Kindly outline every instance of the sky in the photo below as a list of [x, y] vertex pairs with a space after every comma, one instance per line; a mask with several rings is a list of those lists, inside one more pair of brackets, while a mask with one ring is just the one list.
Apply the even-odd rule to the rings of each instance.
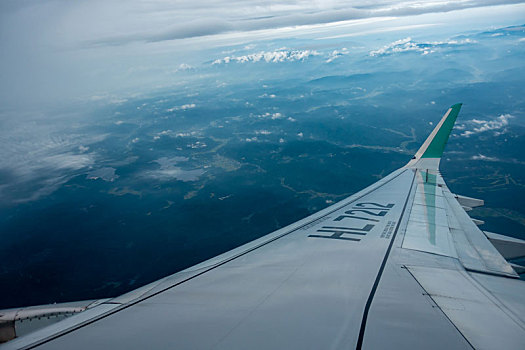
[[[210, 59], [194, 53], [212, 47], [275, 37], [316, 35], [349, 36], [383, 31], [393, 31], [397, 28], [415, 28], [433, 25], [438, 17], [441, 24], [448, 19], [455, 19], [454, 28], [461, 27], [463, 22], [462, 11], [469, 11], [471, 27], [477, 18], [492, 21], [495, 26], [512, 22], [519, 24], [525, 17], [525, 7], [522, 2], [505, 0], [415, 1], [308, 1], [304, 0], [275, 2], [242, 0], [228, 1], [219, 0], [205, 1], [145, 1], [141, 0], [67, 1], [62, 0], [32, 1], [3, 0], [0, 4], [0, 101], [2, 109], [15, 110], [57, 105], [71, 99], [88, 98], [92, 95], [123, 93], [127, 89], [143, 90], [169, 84], [163, 76], [174, 74], [180, 66], [184, 67]], [[199, 62], [194, 62], [196, 57], [201, 57]], [[506, 12], [500, 17], [497, 12]], [[138, 74], [145, 71], [149, 74]]]

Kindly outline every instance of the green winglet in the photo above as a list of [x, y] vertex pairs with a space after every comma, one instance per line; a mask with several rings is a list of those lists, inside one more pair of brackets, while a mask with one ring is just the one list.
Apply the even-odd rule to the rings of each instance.
[[463, 103], [458, 103], [450, 107], [451, 110], [438, 131], [425, 151], [421, 156], [421, 158], [441, 158], [446, 144], [457, 117]]

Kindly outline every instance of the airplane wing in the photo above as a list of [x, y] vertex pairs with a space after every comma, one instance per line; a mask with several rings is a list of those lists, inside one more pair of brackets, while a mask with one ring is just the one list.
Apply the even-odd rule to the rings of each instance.
[[448, 188], [439, 172], [439, 161], [461, 106], [457, 104], [451, 107], [410, 162], [369, 187], [315, 214], [234, 250], [116, 298], [101, 301], [66, 319], [8, 342], [1, 349], [243, 349], [407, 349], [414, 348], [437, 349], [525, 349], [525, 284], [497, 248], [498, 243], [515, 256], [525, 256], [524, 242], [492, 234], [487, 237], [464, 210], [483, 204], [481, 200], [455, 195]]

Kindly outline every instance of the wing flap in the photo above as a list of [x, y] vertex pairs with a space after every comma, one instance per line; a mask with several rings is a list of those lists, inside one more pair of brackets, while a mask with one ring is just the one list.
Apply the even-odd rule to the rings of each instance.
[[517, 259], [525, 257], [525, 241], [523, 240], [507, 236], [491, 232], [484, 231], [485, 235], [494, 246], [505, 259]]
[[452, 193], [446, 187], [442, 187], [447, 207], [447, 214], [450, 227], [452, 225], [456, 250], [460, 261], [466, 269], [505, 276], [519, 278], [519, 277], [509, 264], [491, 243], [463, 209]]
[[466, 271], [430, 267], [414, 266], [407, 266], [407, 268], [417, 281], [475, 349], [521, 349], [525, 348], [525, 338], [515, 335], [524, 333], [525, 327], [522, 321], [518, 318], [503, 304], [495, 298], [478, 283]]

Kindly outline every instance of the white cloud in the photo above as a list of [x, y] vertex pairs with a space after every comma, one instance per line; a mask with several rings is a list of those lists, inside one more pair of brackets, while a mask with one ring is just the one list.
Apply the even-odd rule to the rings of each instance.
[[227, 56], [221, 59], [214, 60], [213, 65], [221, 64], [236, 63], [259, 62], [263, 61], [267, 63], [289, 62], [296, 61], [303, 61], [311, 56], [318, 56], [321, 54], [314, 50], [291, 50], [283, 48], [273, 51], [259, 51], [261, 52], [240, 56]]
[[281, 113], [279, 112], [270, 113], [268, 112], [265, 113], [260, 115], [255, 115], [255, 117], [260, 118], [265, 118], [273, 120], [282, 119], [286, 117]]
[[493, 161], [499, 161], [501, 160], [495, 157], [491, 157], [480, 154], [477, 155], [471, 157], [472, 160]]
[[414, 52], [420, 52], [423, 56], [434, 52], [437, 50], [448, 46], [455, 45], [471, 44], [477, 42], [471, 39], [457, 40], [451, 40], [440, 42], [424, 42], [420, 43], [413, 41], [411, 37], [407, 37], [393, 42], [379, 49], [370, 51], [370, 56], [382, 56], [397, 53], [413, 51]]
[[473, 125], [474, 127], [461, 133], [461, 136], [468, 137], [475, 134], [483, 133], [489, 131], [495, 131], [495, 136], [498, 136], [506, 132], [506, 127], [509, 123], [509, 119], [515, 118], [509, 114], [500, 115], [500, 116], [493, 120], [487, 120], [473, 119], [465, 123]]
[[177, 156], [171, 158], [163, 157], [153, 161], [159, 165], [159, 169], [151, 170], [144, 172], [142, 176], [155, 179], [155, 180], [164, 181], [176, 180], [185, 181], [195, 181], [199, 179], [201, 175], [205, 174], [205, 170], [201, 169], [184, 169], [178, 165], [181, 163], [187, 162], [189, 159], [186, 157], [181, 157]]
[[116, 174], [116, 169], [111, 167], [105, 167], [103, 168], [97, 169], [89, 172], [86, 177], [86, 179], [97, 180], [97, 179], [101, 179], [105, 181], [112, 182], [119, 178], [119, 175]]
[[265, 93], [261, 95], [260, 94], [259, 98], [274, 98], [277, 96], [274, 94], [269, 94]]
[[468, 130], [464, 132], [459, 136], [469, 137], [475, 133], [473, 132]]
[[188, 70], [194, 68], [193, 66], [183, 63], [178, 66], [177, 70], [181, 71], [184, 70]]
[[189, 104], [185, 104], [181, 106], [180, 107], [181, 110], [191, 109], [196, 107], [197, 106], [193, 103]]
[[180, 106], [173, 107], [166, 110], [168, 112], [172, 112], [178, 110], [183, 110], [192, 109], [196, 107], [197, 106], [193, 103], [188, 103], [190, 104], [184, 104]]
[[171, 135], [173, 134], [172, 130], [167, 129], [169, 130], [164, 130], [160, 132], [153, 136], [153, 140], [159, 140], [162, 136]]
[[81, 154], [65, 153], [44, 157], [42, 160], [46, 167], [52, 168], [60, 170], [77, 170], [85, 168], [94, 163], [93, 154]]
[[103, 101], [109, 104], [115, 104], [119, 105], [124, 103], [128, 101], [128, 99], [114, 96], [112, 95], [104, 94], [102, 95], [93, 95], [88, 99], [91, 101]]
[[187, 144], [188, 149], [189, 148], [196, 149], [204, 148], [208, 146], [207, 145], [205, 142], [197, 141], [196, 142], [189, 144]]
[[[73, 115], [63, 115], [57, 115], [57, 123], [52, 123], [53, 119], [46, 115], [36, 117], [30, 122], [25, 123], [16, 119], [6, 118], [2, 120], [4, 128], [0, 130], [0, 168], [4, 177], [4, 181], [0, 188], [0, 202], [8, 204], [18, 203], [36, 200], [53, 192], [73, 177], [81, 174], [94, 165], [98, 155], [90, 150], [94, 148], [93, 144], [103, 141], [108, 135], [78, 133], [78, 129], [69, 127]], [[80, 119], [75, 121], [81, 123]]]
[[333, 50], [330, 54], [329, 52], [328, 57], [326, 61], [324, 62], [329, 63], [342, 56], [345, 55], [349, 54], [349, 50], [347, 48], [343, 48], [340, 50]]
[[4, 158], [3, 163], [0, 168], [9, 172], [13, 177], [11, 181], [0, 189], [0, 201], [18, 203], [36, 200], [43, 196], [48, 195], [52, 193], [74, 176], [91, 167], [95, 162], [95, 153], [86, 153], [78, 154], [74, 151], [62, 151], [69, 146], [59, 147], [54, 147], [49, 144], [49, 148], [41, 148], [31, 153], [23, 155], [12, 155], [8, 158]]
[[272, 134], [272, 132], [267, 130], [258, 130], [254, 132], [258, 135], [268, 135]]

